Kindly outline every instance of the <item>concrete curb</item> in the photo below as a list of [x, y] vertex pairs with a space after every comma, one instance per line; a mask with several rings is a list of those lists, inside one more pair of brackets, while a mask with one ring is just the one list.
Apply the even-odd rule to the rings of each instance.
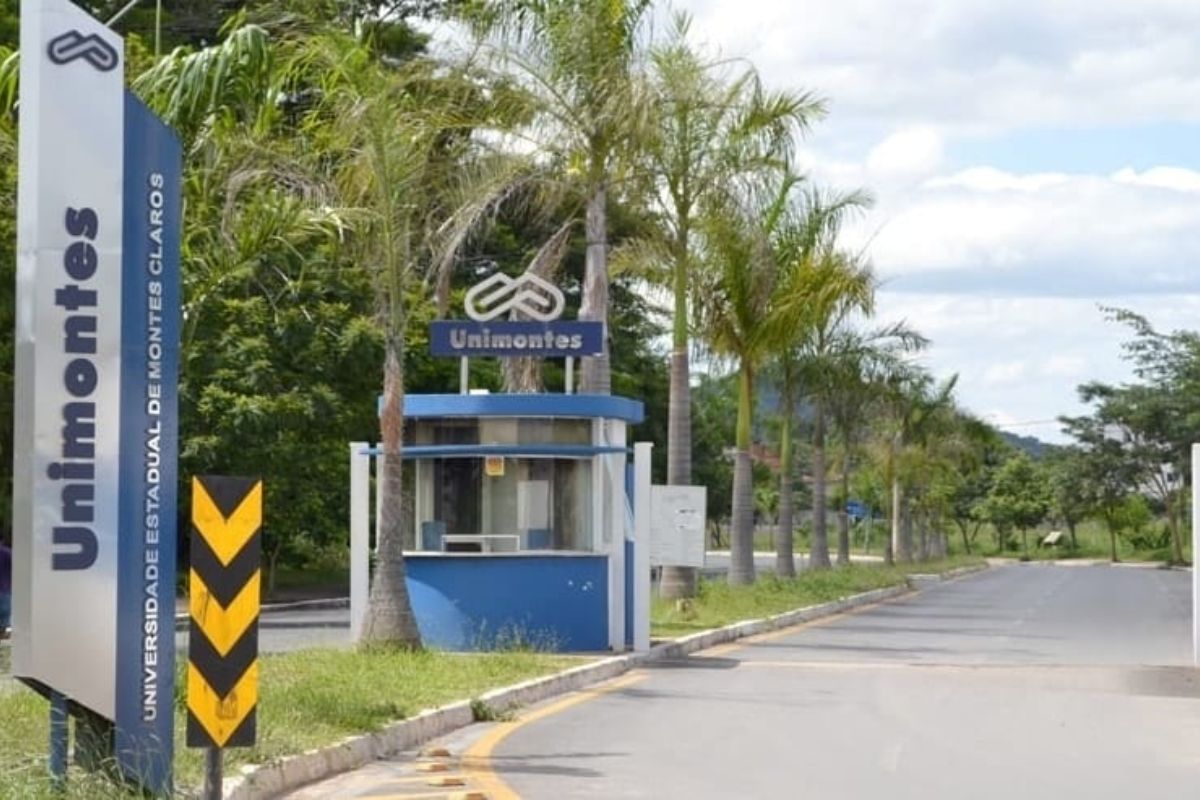
[[374, 760], [409, 749], [474, 723], [476, 707], [498, 715], [613, 678], [644, 664], [675, 659], [739, 639], [800, 624], [905, 595], [921, 583], [950, 580], [987, 569], [987, 565], [964, 568], [936, 576], [910, 577], [907, 584], [876, 590], [759, 619], [748, 620], [655, 645], [649, 652], [614, 656], [551, 675], [485, 693], [473, 701], [464, 701], [423, 712], [410, 719], [394, 723], [379, 732], [350, 737], [340, 742], [263, 765], [244, 765], [240, 775], [225, 779], [223, 790], [224, 800], [262, 800], [362, 766]]

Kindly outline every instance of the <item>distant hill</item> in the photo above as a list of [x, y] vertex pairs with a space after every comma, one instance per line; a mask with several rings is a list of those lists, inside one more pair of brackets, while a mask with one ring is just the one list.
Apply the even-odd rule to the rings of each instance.
[[1000, 435], [1007, 443], [1024, 452], [1034, 459], [1039, 459], [1048, 454], [1052, 446], [1034, 437], [1026, 436], [1022, 436], [1004, 431], [999, 431]]

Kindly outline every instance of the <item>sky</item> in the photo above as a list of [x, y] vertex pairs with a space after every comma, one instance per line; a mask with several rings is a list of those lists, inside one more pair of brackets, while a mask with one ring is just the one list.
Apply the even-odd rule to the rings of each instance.
[[1064, 442], [1056, 417], [1086, 411], [1077, 398], [1077, 384], [1091, 380], [1120, 382], [1131, 378], [1119, 348], [1128, 331], [1105, 317], [1103, 307], [1131, 308], [1165, 331], [1200, 326], [1200, 2], [1190, 0], [681, 0], [675, 6], [692, 14], [694, 38], [730, 57], [749, 57], [771, 87], [810, 90], [828, 99], [829, 114], [805, 141], [801, 162], [816, 183], [843, 189], [866, 187], [875, 195], [875, 207], [847, 230], [847, 244], [866, 248], [882, 283], [876, 316], [883, 321], [905, 319], [933, 340], [923, 360], [938, 377], [959, 374], [958, 399], [968, 409], [1006, 431]]

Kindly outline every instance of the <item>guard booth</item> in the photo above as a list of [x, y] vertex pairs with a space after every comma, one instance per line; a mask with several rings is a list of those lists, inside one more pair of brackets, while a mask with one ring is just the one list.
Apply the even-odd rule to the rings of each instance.
[[[645, 411], [641, 402], [614, 396], [558, 394], [415, 394], [405, 398], [405, 485], [414, 514], [411, 547], [406, 548], [407, 586], [425, 645], [446, 650], [480, 650], [522, 645], [561, 651], [625, 650], [634, 622], [625, 614], [634, 594], [634, 522], [628, 468], [627, 426], [641, 422]], [[369, 469], [380, 455], [363, 443], [351, 444], [352, 484], [352, 630], [357, 638], [365, 611]], [[649, 449], [646, 445], [644, 472], [649, 479]]]

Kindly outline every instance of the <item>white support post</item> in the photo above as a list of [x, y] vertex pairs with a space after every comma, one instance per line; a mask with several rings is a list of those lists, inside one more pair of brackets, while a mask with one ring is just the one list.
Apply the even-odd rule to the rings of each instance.
[[[610, 648], [615, 652], [622, 652], [626, 649], [625, 624], [625, 545], [626, 539], [625, 470], [626, 458], [623, 453], [612, 453], [599, 456], [603, 474], [603, 491], [601, 518], [608, 533], [609, 559], [609, 628]], [[601, 420], [601, 435], [599, 439], [602, 446], [626, 446], [625, 424], [622, 420]]]
[[1198, 544], [1200, 540], [1200, 444], [1192, 444], [1192, 558], [1193, 618], [1193, 651], [1194, 665], [1200, 666], [1200, 567], [1197, 563], [1197, 555], [1200, 551]]
[[633, 644], [635, 652], [647, 652], [650, 648], [651, 571], [650, 556], [652, 475], [651, 471], [653, 443], [640, 442], [634, 444], [634, 520], [633, 599]]
[[565, 360], [565, 378], [564, 393], [568, 395], [572, 394], [574, 389], [574, 359], [568, 355]]
[[460, 358], [460, 394], [464, 395], [469, 394], [469, 358], [464, 356]]
[[352, 641], [357, 642], [361, 634], [363, 621], [365, 616], [369, 591], [370, 487], [370, 456], [367, 451], [369, 446], [366, 442], [353, 442], [349, 444], [350, 460], [350, 625]]

